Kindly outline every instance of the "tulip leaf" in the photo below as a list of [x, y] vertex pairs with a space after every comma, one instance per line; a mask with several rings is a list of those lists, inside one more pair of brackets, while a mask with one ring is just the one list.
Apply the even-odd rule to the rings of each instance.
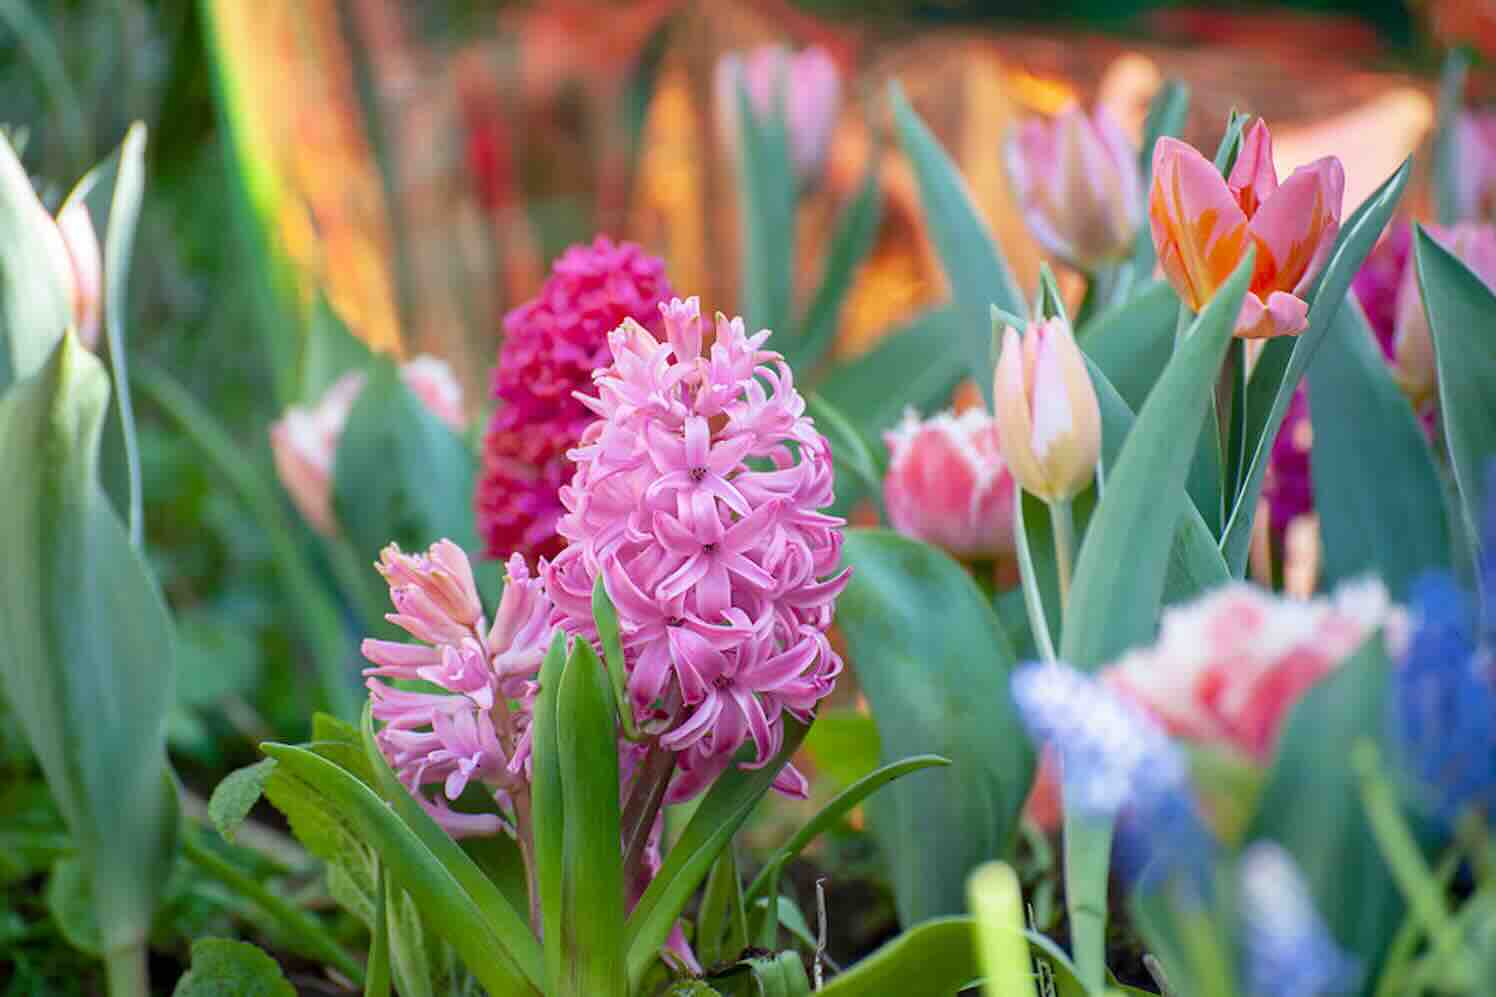
[[1460, 122], [1464, 112], [1466, 82], [1471, 62], [1471, 53], [1466, 47], [1457, 45], [1448, 49], [1442, 69], [1438, 94], [1436, 132], [1434, 142], [1434, 191], [1439, 224], [1452, 225], [1460, 221]]
[[61, 261], [39, 248], [57, 234], [46, 229], [54, 224], [38, 200], [29, 177], [5, 136], [0, 135], [0, 391], [16, 380], [29, 376], [43, 365], [72, 319], [70, 276], [60, 268]]
[[1481, 544], [1483, 511], [1492, 497], [1485, 495], [1489, 462], [1496, 457], [1496, 295], [1460, 261], [1420, 228], [1415, 237], [1416, 263], [1433, 340], [1442, 420], [1463, 512], [1465, 532]]
[[1215, 383], [1251, 274], [1251, 251], [1198, 317], [1149, 395], [1106, 478], [1104, 492], [1081, 545], [1059, 656], [1074, 667], [1094, 671], [1153, 635], [1168, 573], [1172, 538], [1186, 509], [1184, 487], [1195, 449], [1193, 442], [1209, 411]]
[[68, 825], [89, 878], [105, 956], [141, 949], [174, 854], [178, 798], [165, 754], [166, 714], [173, 699], [173, 631], [166, 607], [145, 559], [133, 546], [100, 487], [96, 471], [101, 428], [108, 403], [108, 378], [101, 363], [69, 332], [38, 371], [12, 385], [0, 400], [0, 462], [7, 479], [5, 501], [0, 504], [0, 550], [5, 551], [7, 578], [0, 591], [0, 689], [45, 774], [53, 798]]
[[[1145, 201], [1150, 187], [1153, 153], [1158, 140], [1163, 137], [1179, 136], [1187, 120], [1191, 96], [1189, 87], [1177, 79], [1168, 79], [1160, 88], [1150, 103], [1144, 124], [1143, 139], [1139, 152], [1141, 187], [1139, 197]], [[1146, 222], [1141, 225], [1131, 263], [1133, 273], [1145, 277], [1154, 271], [1156, 256], [1150, 229]], [[1171, 302], [1177, 309], [1177, 302], [1171, 298]], [[1134, 407], [1140, 402], [1133, 401]]]
[[[806, 413], [812, 418], [831, 446], [832, 459], [836, 468], [853, 479], [846, 482], [849, 490], [880, 497], [885, 467], [883, 446], [874, 447], [848, 418], [818, 394], [813, 392], [805, 395]], [[844, 489], [837, 487], [838, 499], [842, 496]]]
[[829, 982], [817, 992], [825, 997], [883, 997], [893, 993], [905, 997], [950, 997], [970, 985], [981, 976], [976, 949], [975, 926], [971, 917], [957, 916], [932, 919], [907, 930]]
[[789, 330], [792, 323], [796, 181], [791, 159], [785, 104], [785, 79], [775, 84], [775, 107], [771, 113], [760, 117], [755, 111], [745, 82], [739, 77], [737, 85], [739, 217], [743, 232], [742, 299], [745, 319], [751, 329]]
[[870, 830], [889, 862], [900, 920], [906, 925], [965, 910], [965, 877], [982, 862], [1011, 855], [1022, 807], [1032, 775], [1034, 756], [1008, 694], [1009, 675], [1017, 662], [989, 602], [967, 572], [941, 550], [888, 531], [856, 529], [847, 532], [843, 559], [854, 571], [838, 606], [837, 622], [847, 641], [850, 659], [877, 722], [883, 763], [889, 764], [924, 753], [949, 758], [951, 766], [909, 774], [866, 801]]
[[790, 367], [803, 377], [809, 374], [821, 363], [834, 341], [842, 317], [845, 300], [859, 268], [874, 245], [881, 219], [881, 192], [877, 155], [873, 155], [858, 193], [850, 205], [843, 210], [831, 242], [820, 284], [800, 324], [798, 332], [783, 350]]
[[1449, 566], [1450, 552], [1443, 491], [1432, 450], [1412, 410], [1392, 378], [1357, 302], [1348, 301], [1339, 311], [1326, 336], [1326, 346], [1309, 367], [1308, 379], [1314, 431], [1312, 470], [1315, 503], [1324, 550], [1323, 576], [1326, 586], [1361, 575], [1376, 575], [1386, 583], [1394, 599], [1404, 600], [1417, 577], [1429, 569]]
[[1272, 445], [1300, 381], [1343, 304], [1352, 279], [1390, 219], [1409, 180], [1412, 162], [1410, 158], [1369, 197], [1342, 226], [1334, 249], [1309, 296], [1308, 328], [1296, 337], [1280, 337], [1270, 340], [1259, 355], [1247, 385], [1245, 446], [1248, 459], [1234, 500], [1228, 499], [1229, 514], [1221, 539], [1221, 549], [1234, 576], [1241, 577], [1245, 570], [1253, 524]]
[[[843, 414], [866, 436], [875, 438], [897, 423], [908, 406], [925, 413], [948, 402], [951, 393], [966, 375], [965, 361], [959, 356], [955, 341], [960, 332], [956, 310], [947, 307], [928, 311], [883, 338], [867, 352], [832, 369], [817, 387], [817, 393]], [[888, 390], [891, 384], [900, 385], [897, 391]]]
[[901, 144], [913, 166], [920, 190], [922, 207], [932, 239], [952, 289], [953, 303], [959, 326], [960, 354], [965, 357], [969, 374], [976, 380], [989, 407], [992, 403], [993, 368], [988, 335], [992, 304], [1012, 314], [1026, 314], [1025, 300], [987, 224], [978, 211], [957, 168], [909, 104], [897, 82], [890, 84], [890, 99]]
[[1173, 353], [1179, 303], [1171, 288], [1165, 282], [1153, 281], [1133, 294], [1125, 301], [1099, 313], [1077, 330], [1077, 343], [1134, 412], [1140, 408]]
[[344, 374], [367, 369], [374, 357], [366, 344], [355, 335], [332, 306], [325, 293], [318, 292], [312, 306], [308, 329], [301, 357], [301, 398], [303, 402], [313, 402], [321, 396]]

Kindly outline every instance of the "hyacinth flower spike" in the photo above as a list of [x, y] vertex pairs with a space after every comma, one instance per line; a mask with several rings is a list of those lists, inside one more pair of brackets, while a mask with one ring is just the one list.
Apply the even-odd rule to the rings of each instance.
[[1357, 962], [1340, 949], [1316, 911], [1306, 883], [1292, 857], [1273, 841], [1260, 841], [1251, 845], [1240, 859], [1238, 892], [1242, 922], [1244, 966], [1248, 997], [1326, 997], [1353, 992], [1361, 974]]

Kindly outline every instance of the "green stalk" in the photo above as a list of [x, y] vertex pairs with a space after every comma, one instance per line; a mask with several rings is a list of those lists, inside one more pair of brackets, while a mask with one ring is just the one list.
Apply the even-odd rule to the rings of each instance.
[[1075, 552], [1074, 523], [1071, 503], [1070, 499], [1057, 499], [1048, 503], [1052, 525], [1054, 545], [1057, 565], [1062, 618], [1068, 607], [1069, 592]]
[[1033, 965], [1028, 941], [1024, 934], [1025, 922], [1020, 884], [1014, 870], [1004, 863], [994, 862], [978, 867], [968, 880], [968, 901], [976, 919], [976, 935], [979, 963], [985, 978], [984, 991], [990, 997], [1036, 997]]
[[1113, 825], [1111, 819], [1079, 816], [1067, 805], [1065, 809], [1063, 840], [1066, 901], [1070, 929], [1072, 954], [1079, 980], [1089, 994], [1103, 993], [1106, 981], [1105, 955], [1106, 949], [1107, 893]]
[[107, 977], [107, 991], [110, 997], [151, 997], [147, 967], [147, 946], [142, 943], [104, 953]]
[[1026, 610], [1031, 630], [1042, 659], [1047, 662], [1056, 661], [1056, 656], [1028, 541], [1024, 519], [1023, 499], [1025, 494], [1021, 488], [1015, 488], [1015, 536], [1020, 575]]
[[261, 883], [205, 846], [199, 839], [197, 830], [189, 827], [182, 837], [183, 854], [202, 871], [238, 894], [252, 901], [287, 930], [288, 934], [356, 984], [361, 986], [365, 977], [364, 970], [327, 931], [320, 921], [271, 891]]
[[390, 935], [387, 905], [387, 898], [390, 887], [388, 871], [381, 869], [377, 873], [376, 902], [371, 942], [367, 965], [367, 978], [364, 989], [364, 997], [389, 997], [391, 991], [390, 968]]

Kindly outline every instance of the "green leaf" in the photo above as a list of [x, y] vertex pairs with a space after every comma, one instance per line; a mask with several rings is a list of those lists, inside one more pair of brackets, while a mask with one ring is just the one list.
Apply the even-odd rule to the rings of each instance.
[[6, 554], [6, 583], [0, 587], [0, 688], [39, 762], [89, 875], [106, 952], [139, 947], [144, 941], [174, 854], [178, 799], [165, 754], [166, 713], [172, 702], [172, 626], [155, 580], [103, 494], [96, 473], [100, 429], [108, 402], [108, 381], [101, 364], [68, 333], [37, 373], [13, 385], [0, 400], [0, 462], [7, 479], [5, 501], [0, 504], [0, 548]]
[[1207, 415], [1216, 380], [1251, 273], [1250, 251], [1195, 321], [1142, 408], [1105, 483], [1104, 494], [1093, 515], [1079, 552], [1059, 657], [1076, 667], [1092, 671], [1115, 659], [1123, 651], [1151, 637], [1162, 600], [1173, 538], [1185, 509], [1183, 490], [1199, 429]]
[[546, 978], [554, 987], [563, 977], [565, 850], [564, 825], [564, 795], [559, 749], [557, 705], [568, 653], [566, 635], [558, 629], [543, 661], [539, 681], [539, 689], [532, 712], [531, 817], [536, 882], [540, 899]]
[[1496, 454], [1496, 339], [1496, 298], [1482, 280], [1420, 228], [1415, 235], [1415, 257], [1435, 350], [1442, 421], [1464, 516], [1466, 533], [1479, 545], [1484, 511], [1489, 497], [1484, 495], [1488, 464]]
[[698, 961], [705, 966], [713, 966], [742, 954], [748, 945], [748, 931], [743, 889], [733, 846], [730, 842], [713, 865], [706, 882], [697, 916], [693, 944]]
[[1222, 176], [1228, 176], [1233, 169], [1242, 144], [1243, 134], [1249, 117], [1233, 108], [1228, 115], [1228, 120], [1214, 159], [1214, 164]]
[[786, 714], [782, 749], [769, 763], [758, 769], [745, 769], [735, 764], [726, 769], [704, 796], [679, 839], [671, 849], [660, 870], [633, 909], [627, 921], [626, 957], [630, 986], [636, 986], [666, 940], [676, 920], [716, 860], [804, 739], [808, 727]]
[[1408, 182], [1413, 162], [1409, 158], [1342, 226], [1330, 259], [1309, 293], [1308, 327], [1299, 336], [1270, 339], [1259, 356], [1247, 385], [1245, 448], [1248, 459], [1234, 503], [1227, 501], [1230, 512], [1219, 545], [1234, 576], [1241, 577], [1245, 570], [1254, 519], [1266, 471], [1270, 450], [1294, 393], [1344, 300], [1352, 279], [1387, 224]]
[[378, 882], [366, 971], [365, 997], [389, 997], [391, 989], [391, 957], [390, 946], [391, 936], [388, 911], [389, 877], [381, 874]]
[[176, 622], [177, 646], [177, 704], [189, 707], [203, 708], [215, 706], [229, 696], [252, 693], [259, 674], [261, 657], [250, 630], [226, 614], [201, 607], [192, 607], [178, 614]]
[[229, 939], [205, 938], [193, 942], [191, 969], [178, 980], [172, 997], [296, 997], [296, 991], [273, 958], [252, 944]]
[[301, 397], [303, 401], [312, 401], [319, 398], [344, 374], [368, 369], [374, 357], [363, 341], [354, 336], [323, 293], [319, 291], [313, 304], [301, 359]]
[[54, 863], [46, 885], [45, 900], [48, 912], [66, 941], [78, 951], [97, 957], [102, 954], [102, 941], [97, 917], [92, 904], [92, 894], [87, 871], [82, 862], [74, 856], [65, 856]]
[[626, 736], [633, 740], [638, 740], [638, 732], [634, 715], [627, 692], [627, 673], [617, 612], [607, 593], [603, 573], [598, 571], [593, 590], [591, 604], [594, 623], [604, 654], [604, 660], [612, 691], [614, 701], [618, 706], [618, 716]]
[[[1159, 89], [1150, 103], [1144, 124], [1143, 139], [1139, 152], [1139, 167], [1145, 192], [1151, 181], [1151, 172], [1154, 149], [1159, 139], [1166, 136], [1177, 137], [1182, 131], [1187, 120], [1191, 93], [1188, 85], [1176, 79], [1168, 79]], [[1147, 268], [1140, 268], [1140, 272], [1151, 269], [1152, 257], [1150, 253]]]
[[626, 997], [623, 967], [624, 884], [622, 867], [616, 712], [606, 671], [589, 642], [577, 639], [562, 678], [557, 704], [558, 752], [562, 783], [566, 866], [563, 890], [563, 957], [568, 974], [556, 991], [583, 997]]
[[959, 349], [990, 408], [992, 401], [993, 368], [988, 337], [990, 306], [994, 304], [1011, 314], [1026, 314], [1025, 300], [988, 227], [971, 200], [964, 181], [953, 163], [908, 103], [897, 81], [890, 84], [890, 99], [901, 144], [913, 166], [921, 194], [921, 202], [928, 229], [951, 286], [959, 333]]
[[1351, 763], [1349, 747], [1359, 738], [1370, 738], [1382, 748], [1382, 757], [1392, 757], [1386, 730], [1391, 665], [1379, 636], [1373, 636], [1332, 674], [1317, 684], [1294, 706], [1286, 721], [1248, 839], [1272, 839], [1292, 853], [1305, 877], [1319, 910], [1337, 941], [1361, 959], [1371, 980], [1401, 922], [1405, 904], [1383, 860], [1362, 808], [1358, 777]]
[[[819, 385], [817, 393], [842, 414], [867, 437], [878, 438], [882, 432], [897, 423], [907, 406], [923, 412], [947, 403], [951, 393], [967, 372], [956, 341], [961, 332], [955, 309], [943, 308], [926, 312], [885, 337], [864, 355], [833, 368]], [[896, 383], [898, 391], [889, 390]]]
[[1174, 292], [1166, 283], [1155, 281], [1137, 291], [1125, 301], [1098, 314], [1077, 331], [1077, 343], [1134, 412], [1139, 409], [1172, 355], [1179, 304]]
[[1307, 373], [1314, 431], [1312, 475], [1324, 551], [1323, 578], [1326, 588], [1349, 578], [1370, 574], [1382, 578], [1395, 600], [1404, 600], [1417, 577], [1429, 569], [1449, 566], [1450, 554], [1443, 490], [1430, 446], [1412, 410], [1394, 382], [1358, 304], [1347, 301], [1332, 322], [1323, 348]]
[[930, 920], [904, 932], [840, 975], [829, 981], [818, 993], [827, 997], [884, 997], [894, 994], [904, 997], [951, 997], [981, 976], [975, 946], [974, 922], [965, 916]]
[[850, 786], [879, 767], [880, 741], [876, 723], [870, 714], [853, 708], [823, 709], [805, 740], [805, 749], [819, 777], [826, 779], [841, 787]]
[[236, 832], [260, 798], [276, 764], [273, 759], [263, 759], [258, 762], [235, 771], [222, 780], [215, 789], [209, 801], [208, 812], [212, 824], [225, 841], [233, 842]]
[[796, 183], [791, 161], [785, 107], [787, 79], [776, 80], [775, 111], [760, 119], [754, 110], [744, 80], [737, 79], [739, 217], [743, 232], [743, 311], [750, 329], [790, 330], [793, 293]]
[[884, 462], [881, 456], [885, 449], [880, 445], [874, 448], [850, 420], [819, 395], [812, 392], [805, 397], [806, 412], [816, 423], [830, 444], [834, 465], [849, 472], [865, 491], [875, 496], [881, 495]]
[[988, 601], [967, 572], [940, 550], [886, 530], [847, 530], [843, 556], [854, 572], [838, 606], [838, 623], [847, 640], [851, 661], [877, 721], [883, 759], [887, 764], [918, 754], [936, 754], [951, 760], [951, 767], [910, 775], [868, 801], [869, 826], [890, 865], [900, 919], [907, 926], [941, 914], [965, 911], [965, 877], [984, 860], [1010, 855], [1035, 762], [1007, 689], [1015, 658]]
[[61, 240], [54, 223], [35, 195], [29, 176], [5, 137], [0, 134], [0, 391], [19, 379], [28, 377], [44, 364], [72, 320], [70, 278], [48, 251], [38, 251], [49, 241]]
[[813, 371], [823, 360], [834, 342], [840, 322], [845, 299], [860, 266], [873, 247], [881, 219], [881, 190], [877, 165], [880, 157], [873, 155], [857, 196], [842, 213], [831, 242], [820, 284], [803, 318], [798, 334], [782, 349], [791, 368], [803, 377]]
[[800, 957], [795, 952], [782, 952], [775, 955], [764, 955], [743, 960], [726, 972], [709, 977], [714, 984], [725, 985], [723, 992], [734, 997], [810, 997], [811, 985]]
[[448, 537], [465, 549], [477, 549], [471, 506], [476, 460], [463, 439], [415, 397], [403, 382], [394, 363], [383, 356], [373, 363], [367, 384], [353, 406], [337, 450], [333, 491], [336, 518], [360, 562], [375, 560], [380, 550], [393, 539], [407, 549], [423, 549], [433, 538]]
[[1434, 189], [1438, 220], [1441, 225], [1452, 225], [1460, 221], [1459, 188], [1460, 157], [1458, 127], [1465, 105], [1465, 86], [1471, 62], [1471, 52], [1462, 45], [1449, 48], [1442, 68], [1438, 96], [1436, 133], [1434, 140]]

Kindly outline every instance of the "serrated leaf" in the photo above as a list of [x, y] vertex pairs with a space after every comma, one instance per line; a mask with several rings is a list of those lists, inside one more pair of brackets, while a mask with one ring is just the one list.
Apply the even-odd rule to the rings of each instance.
[[296, 997], [296, 990], [285, 977], [279, 965], [264, 951], [249, 943], [222, 938], [206, 938], [193, 942], [191, 968], [179, 980], [173, 992], [173, 997]]
[[236, 832], [260, 798], [275, 767], [274, 759], [263, 759], [256, 763], [237, 770], [223, 779], [215, 789], [208, 803], [208, 813], [213, 826], [226, 841], [233, 842]]

